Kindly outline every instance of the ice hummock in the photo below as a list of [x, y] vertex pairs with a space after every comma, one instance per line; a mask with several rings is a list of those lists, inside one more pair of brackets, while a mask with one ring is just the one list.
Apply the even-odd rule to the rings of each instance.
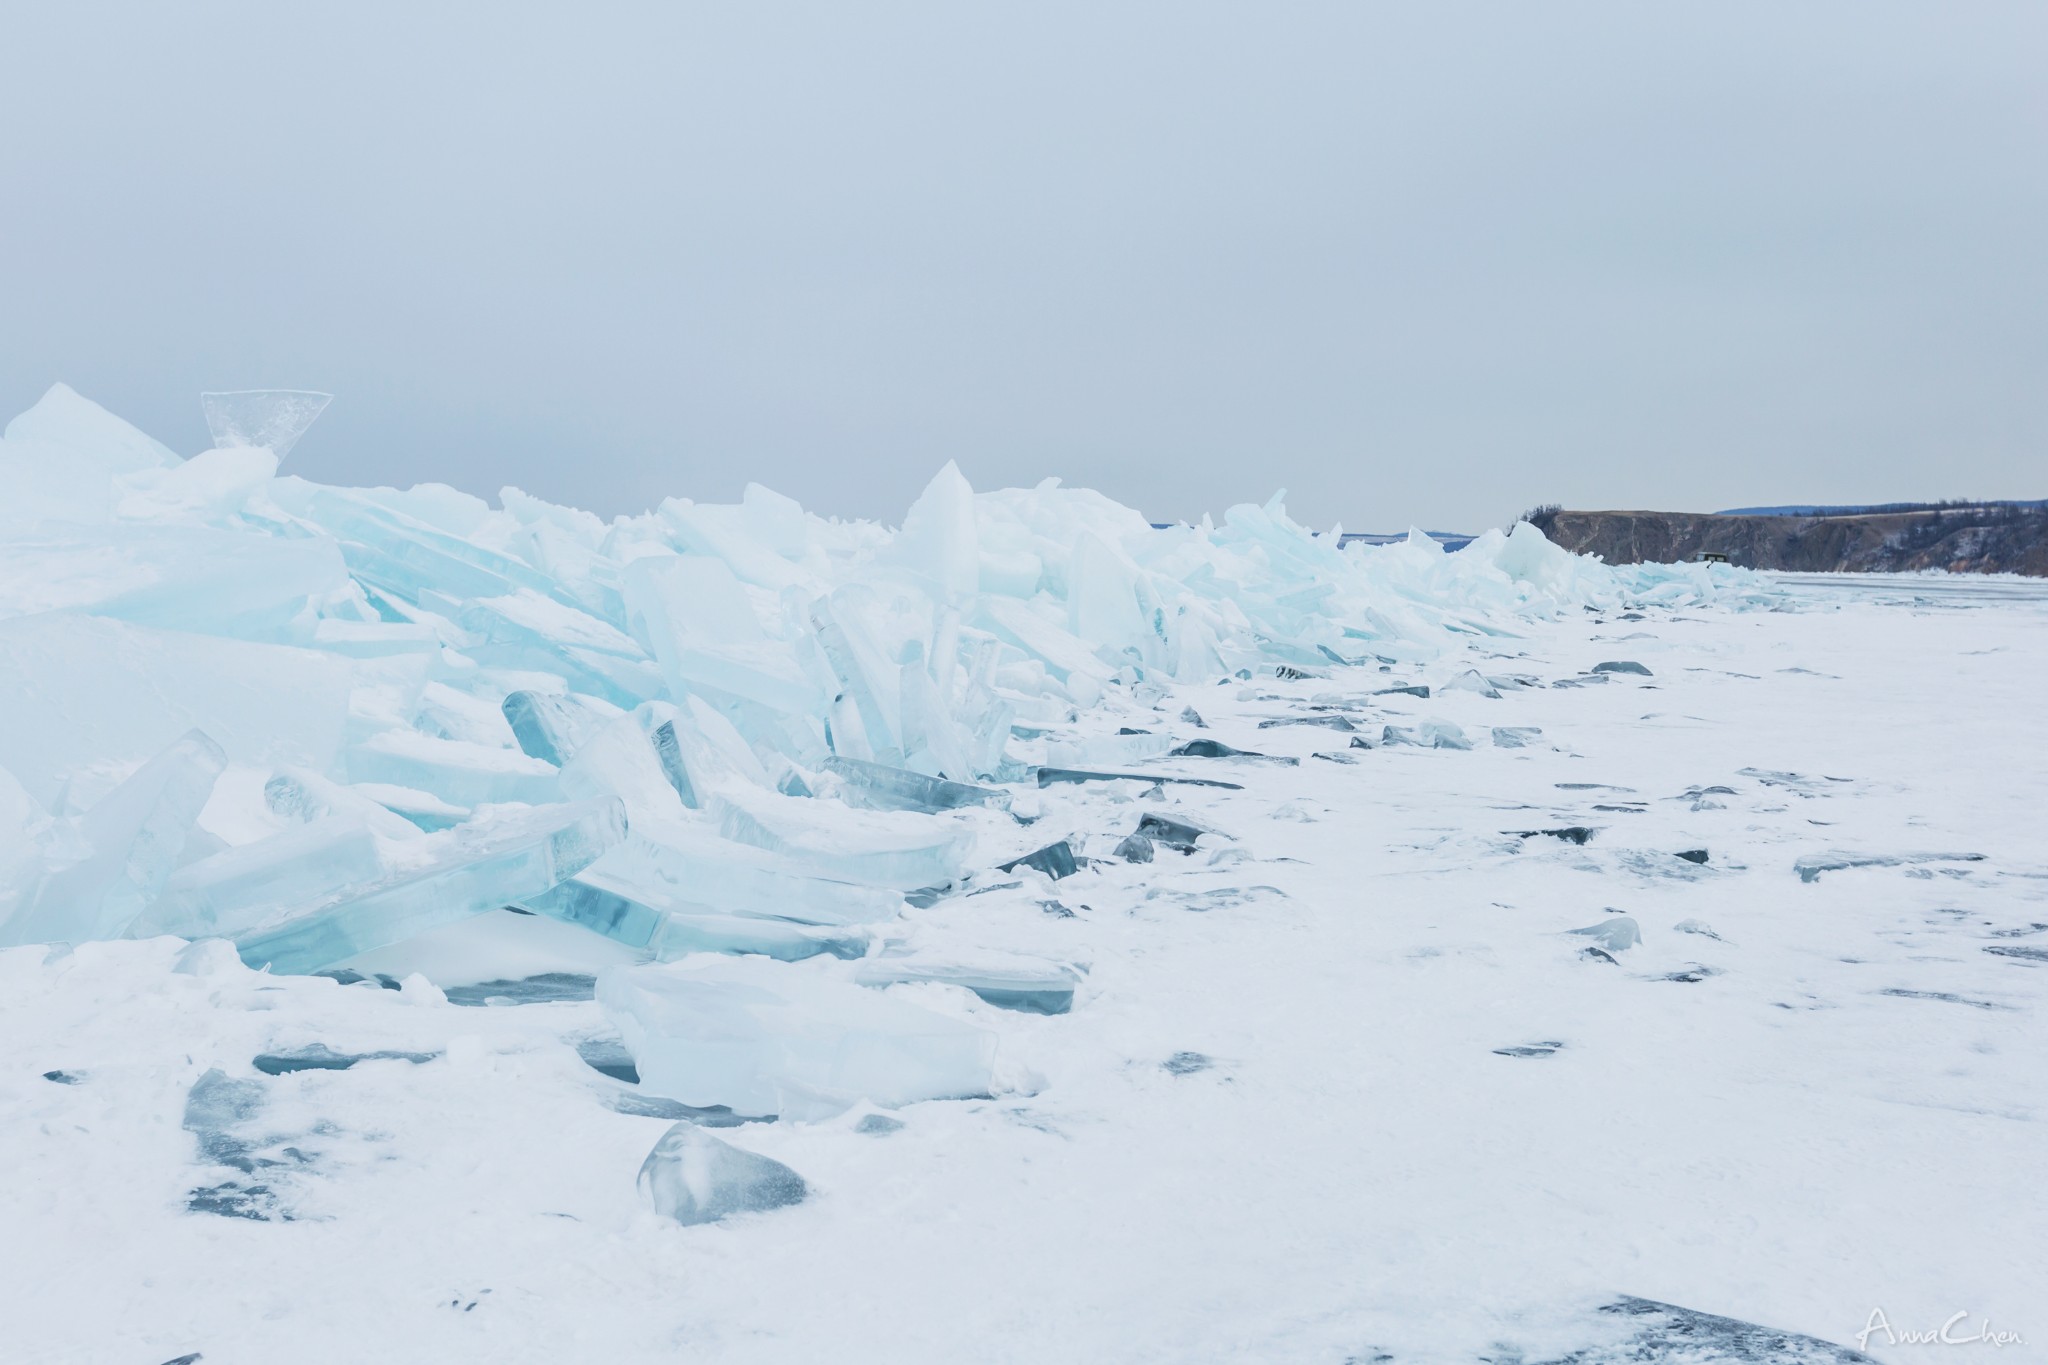
[[[328, 396], [287, 390], [207, 394], [203, 401], [216, 448], [185, 460], [76, 393], [55, 386], [0, 443], [0, 944], [149, 936], [219, 937], [271, 972], [311, 973], [514, 906], [659, 963], [607, 977], [606, 1002], [645, 1054], [642, 1069], [686, 1103], [779, 1113], [987, 1092], [992, 1084], [988, 1035], [897, 997], [948, 983], [1009, 1005], [1050, 1011], [1072, 1002], [1071, 972], [892, 954], [861, 973], [840, 961], [892, 944], [907, 895], [928, 903], [1017, 851], [1013, 794], [1082, 784], [1232, 791], [1187, 760], [1296, 764], [1149, 723], [1111, 734], [1087, 717], [1235, 675], [1284, 682], [1353, 667], [1441, 666], [1451, 689], [1498, 690], [1462, 665], [1466, 642], [1581, 609], [1771, 599], [1758, 578], [1718, 565], [1611, 567], [1561, 551], [1529, 525], [1485, 533], [1454, 555], [1427, 542], [1347, 547], [1290, 519], [1280, 498], [1164, 529], [1098, 494], [1055, 485], [977, 493], [951, 464], [915, 499], [900, 528], [826, 519], [757, 484], [730, 506], [676, 500], [611, 522], [507, 488], [495, 503], [443, 486], [341, 489], [276, 472]], [[1010, 867], [1061, 878], [1091, 865], [1058, 830]], [[1473, 742], [1448, 721], [1384, 730], [1389, 741], [1457, 749]]]

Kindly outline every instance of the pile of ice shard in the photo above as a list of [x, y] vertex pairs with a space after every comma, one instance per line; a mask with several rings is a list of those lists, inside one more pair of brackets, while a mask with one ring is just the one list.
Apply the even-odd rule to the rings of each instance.
[[[496, 505], [443, 486], [346, 489], [278, 474], [278, 458], [319, 411], [322, 395], [211, 395], [207, 412], [222, 446], [185, 460], [62, 385], [5, 428], [0, 477], [0, 944], [169, 934], [228, 938], [251, 965], [308, 973], [465, 917], [512, 905], [605, 935], [656, 961], [712, 950], [785, 959], [861, 956], [911, 893], [953, 883], [973, 866], [976, 829], [1007, 820], [1008, 782], [1032, 781], [1034, 763], [1084, 770], [1156, 756], [1163, 736], [1019, 745], [1117, 689], [1251, 671], [1421, 660], [1557, 611], [1764, 595], [1752, 578], [1718, 565], [1612, 568], [1560, 551], [1526, 524], [1449, 555], [1419, 533], [1392, 547], [1344, 547], [1289, 520], [1278, 500], [1165, 530], [1098, 494], [1056, 486], [976, 494], [949, 464], [896, 528], [826, 520], [755, 484], [735, 506], [670, 499], [650, 513], [608, 521], [507, 488]], [[725, 1071], [692, 1052], [684, 1099], [752, 1108], [976, 1092], [987, 1085], [983, 1040], [898, 1017], [870, 1019], [880, 994], [819, 984], [771, 1009], [739, 977], [701, 972], [614, 982], [658, 1059], [661, 1043], [715, 1024], [738, 1041]], [[772, 1065], [742, 1053], [776, 1008], [854, 1027], [892, 1059], [875, 1065], [783, 1048]], [[867, 971], [869, 984], [956, 977], [978, 990], [1070, 997], [1071, 982], [889, 965]]]

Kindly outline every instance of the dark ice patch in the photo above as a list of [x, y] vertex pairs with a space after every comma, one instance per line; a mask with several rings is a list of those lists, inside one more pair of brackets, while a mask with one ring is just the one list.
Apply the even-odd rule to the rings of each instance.
[[1214, 1065], [1213, 1059], [1205, 1054], [1193, 1051], [1177, 1051], [1161, 1063], [1162, 1067], [1172, 1075], [1181, 1076], [1193, 1074], [1209, 1069]]
[[1584, 846], [1597, 832], [1597, 828], [1580, 826], [1517, 831], [1507, 831], [1524, 840], [1537, 837], [1552, 837], [1575, 845]]
[[1592, 672], [1596, 674], [1614, 675], [1619, 674], [1646, 676], [1653, 676], [1650, 670], [1640, 662], [1628, 660], [1602, 662], [1595, 665]]
[[736, 1127], [751, 1122], [772, 1122], [774, 1117], [757, 1118], [735, 1114], [728, 1106], [699, 1107], [633, 1090], [618, 1090], [606, 1089], [602, 1097], [607, 1108], [624, 1115], [694, 1123], [701, 1127], [714, 1128]]
[[1872, 1357], [1820, 1339], [1627, 1295], [1597, 1311], [1626, 1322], [1633, 1332], [1625, 1341], [1586, 1347], [1545, 1361], [1540, 1365], [1643, 1365], [1650, 1362], [1688, 1362], [1692, 1365], [1878, 1365]]
[[64, 1085], [76, 1085], [80, 1083], [81, 1077], [75, 1073], [59, 1069], [41, 1072], [43, 1080]]
[[1264, 762], [1287, 766], [1297, 765], [1299, 761], [1296, 757], [1271, 755], [1255, 751], [1242, 750], [1214, 740], [1196, 738], [1169, 751], [1168, 757], [1228, 759]]
[[1259, 728], [1276, 728], [1292, 726], [1306, 726], [1327, 728], [1351, 733], [1357, 728], [1348, 716], [1333, 713], [1321, 715], [1266, 719], [1259, 722]]
[[1102, 781], [1132, 781], [1157, 785], [1167, 783], [1242, 791], [1242, 785], [1220, 780], [1145, 773], [1124, 773], [1051, 767], [1042, 767], [1037, 770], [1037, 785], [1042, 788], [1058, 784], [1078, 784]]
[[1191, 853], [1197, 848], [1197, 842], [1201, 836], [1212, 832], [1191, 824], [1155, 814], [1146, 814], [1140, 821], [1137, 833], [1157, 845], [1161, 845], [1183, 853]]
[[1515, 1045], [1492, 1049], [1495, 1055], [1519, 1058], [1537, 1058], [1550, 1056], [1564, 1047], [1563, 1042], [1552, 1040], [1520, 1045]]
[[563, 972], [549, 972], [514, 980], [503, 979], [447, 988], [444, 993], [451, 1004], [469, 1007], [539, 1004], [593, 1000], [595, 995], [595, 978], [591, 975]]
[[638, 1085], [640, 1079], [634, 1059], [622, 1040], [614, 1036], [579, 1039], [575, 1044], [578, 1054], [587, 1065], [602, 1074], [631, 1085]]
[[355, 1054], [334, 1052], [323, 1044], [315, 1043], [305, 1047], [284, 1052], [259, 1054], [252, 1061], [252, 1065], [263, 1074], [275, 1076], [310, 1070], [340, 1071], [349, 1069], [361, 1062], [373, 1060], [401, 1060], [421, 1065], [442, 1055], [436, 1052], [375, 1051]]
[[1894, 854], [1858, 854], [1839, 851], [1802, 855], [1795, 860], [1794, 868], [1803, 883], [1815, 883], [1825, 872], [1870, 867], [1891, 867], [1934, 862], [1985, 862], [1985, 855], [1967, 852], [1918, 852]]
[[1075, 874], [1080, 869], [1072, 847], [1068, 840], [1062, 840], [1000, 866], [999, 871], [1012, 872], [1021, 867], [1029, 867], [1042, 873], [1055, 881]]
[[277, 1193], [265, 1184], [228, 1181], [217, 1185], [195, 1188], [188, 1193], [186, 1204], [188, 1211], [258, 1221], [294, 1221], [294, 1216], [283, 1204]]
[[2009, 1010], [2013, 1007], [1995, 1002], [1967, 998], [1947, 992], [1929, 991], [1901, 988], [1886, 988], [1877, 993], [1887, 996], [1902, 998], [1931, 1000], [1959, 1004], [1986, 1011], [1998, 1011]]

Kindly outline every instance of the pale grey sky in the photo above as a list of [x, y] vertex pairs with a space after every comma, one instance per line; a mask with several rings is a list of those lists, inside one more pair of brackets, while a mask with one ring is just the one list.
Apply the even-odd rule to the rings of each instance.
[[1534, 502], [1704, 510], [1753, 503], [2048, 495], [2048, 4], [2003, 2], [1070, 4], [90, 4], [71, 0], [0, 11], [0, 408], [11, 416], [60, 378], [188, 453], [205, 445], [201, 388], [315, 387], [338, 397], [286, 468], [338, 483], [445, 481], [489, 495], [505, 483], [612, 514], [676, 495], [727, 501], [754, 478], [829, 514], [895, 517], [948, 457], [981, 489], [1060, 475], [1168, 519], [1287, 489], [1298, 517], [1360, 529], [1495, 525]]

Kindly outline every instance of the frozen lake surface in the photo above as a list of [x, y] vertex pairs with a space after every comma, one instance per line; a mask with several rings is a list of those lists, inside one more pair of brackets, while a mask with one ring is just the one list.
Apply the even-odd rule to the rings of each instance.
[[[633, 954], [549, 919], [497, 911], [358, 958], [336, 979], [252, 972], [224, 947], [165, 938], [0, 952], [0, 1213], [5, 1355], [34, 1362], [610, 1361], [1512, 1361], [1672, 1359], [1837, 1360], [1879, 1312], [1894, 1331], [2019, 1332], [2018, 1360], [2048, 1343], [2047, 1167], [2048, 810], [2048, 591], [2038, 582], [1784, 577], [1785, 610], [1639, 609], [1540, 621], [1428, 662], [1108, 694], [1057, 742], [1209, 739], [1265, 758], [1145, 756], [1069, 766], [1145, 774], [1147, 780], [1009, 783], [1013, 818], [993, 823], [961, 888], [903, 912], [896, 944], [956, 972], [866, 990], [994, 1036], [987, 1094], [760, 1122], [698, 1112], [728, 1147], [760, 1158], [722, 1185], [754, 1204], [699, 1226], [659, 1213], [634, 1177], [685, 1107], [644, 1087], [590, 980]], [[827, 954], [787, 963], [745, 957], [830, 995], [876, 964]], [[1007, 863], [1063, 839], [1077, 859], [1071, 876]], [[1869, 1354], [1905, 1362], [1953, 1348], [1892, 1345], [1877, 1331]], [[1475, 668], [1499, 696], [1446, 684]]]

